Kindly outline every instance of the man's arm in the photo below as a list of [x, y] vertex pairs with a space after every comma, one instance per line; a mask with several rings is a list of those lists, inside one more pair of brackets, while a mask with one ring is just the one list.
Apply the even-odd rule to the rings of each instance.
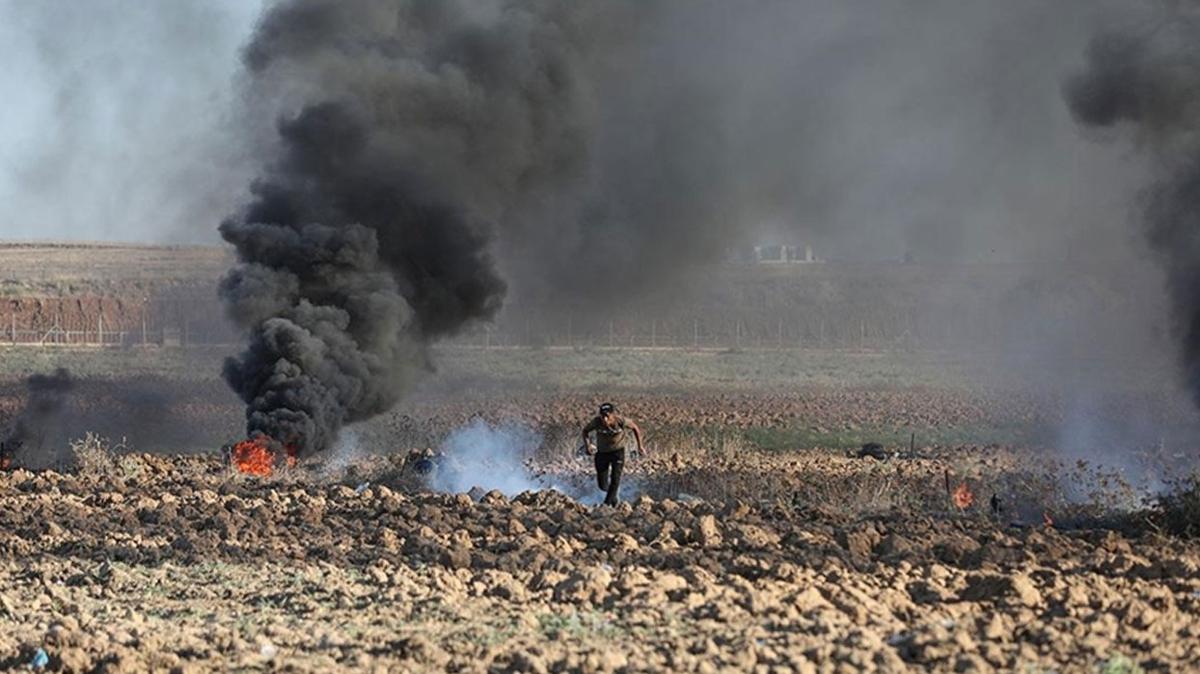
[[595, 418], [582, 428], [582, 439], [583, 445], [581, 446], [589, 452], [591, 451], [590, 444], [590, 439], [589, 437], [592, 432], [596, 430], [597, 421]]
[[640, 453], [644, 453], [644, 448], [642, 434], [640, 427], [633, 420], [626, 419], [625, 423], [633, 433], [637, 444], [637, 451]]

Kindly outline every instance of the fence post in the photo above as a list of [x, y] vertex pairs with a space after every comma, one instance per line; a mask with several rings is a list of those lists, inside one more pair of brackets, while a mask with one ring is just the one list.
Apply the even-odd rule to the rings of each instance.
[[17, 343], [17, 336], [15, 320], [15, 310], [10, 313], [11, 335], [11, 340], [14, 345]]
[[699, 342], [699, 332], [698, 319], [693, 319], [693, 347], [697, 349]]
[[614, 334], [614, 322], [610, 319], [609, 326], [609, 333], [608, 337], [609, 347], [611, 348], [615, 345], [614, 342], [615, 335]]
[[103, 347], [104, 341], [104, 335], [103, 320], [102, 307], [98, 317], [98, 329], [97, 333], [98, 337], [98, 344]]
[[657, 337], [657, 321], [652, 319], [652, 323], [651, 346], [652, 348], [656, 347]]

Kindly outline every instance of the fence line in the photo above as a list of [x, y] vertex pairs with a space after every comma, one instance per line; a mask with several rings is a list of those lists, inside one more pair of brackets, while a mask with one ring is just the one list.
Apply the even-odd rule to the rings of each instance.
[[[581, 321], [569, 315], [550, 318], [532, 315], [508, 314], [493, 324], [479, 324], [444, 342], [449, 346], [486, 349], [525, 348], [750, 349], [837, 349], [900, 350], [953, 348], [967, 344], [986, 348], [1000, 342], [998, 321], [965, 314], [953, 321], [925, 321], [904, 312], [863, 312], [858, 316], [819, 312], [712, 319], [707, 316], [678, 316], [670, 319]], [[242, 333], [223, 319], [191, 317], [185, 309], [123, 321], [119, 326], [107, 327], [102, 314], [77, 316], [69, 330], [57, 322], [47, 327], [20, 327], [15, 314], [0, 320], [0, 346], [78, 346], [101, 347], [165, 346], [169, 347], [234, 345], [243, 342]], [[80, 324], [93, 327], [77, 329]]]

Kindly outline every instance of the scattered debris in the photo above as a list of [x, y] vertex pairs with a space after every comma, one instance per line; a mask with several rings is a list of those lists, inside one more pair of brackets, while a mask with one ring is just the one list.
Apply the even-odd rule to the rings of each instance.
[[436, 465], [432, 459], [428, 457], [424, 457], [419, 459], [415, 462], [413, 467], [415, 472], [419, 475], [428, 475], [434, 472]]
[[47, 653], [44, 649], [39, 647], [35, 652], [34, 655], [29, 664], [34, 669], [42, 669], [48, 666], [49, 662], [49, 657]]

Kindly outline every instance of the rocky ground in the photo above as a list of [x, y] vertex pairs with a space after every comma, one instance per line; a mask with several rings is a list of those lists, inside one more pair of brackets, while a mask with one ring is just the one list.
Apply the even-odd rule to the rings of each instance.
[[[1135, 516], [1107, 520], [1055, 511], [1056, 526], [1025, 517], [1009, 504], [1026, 497], [1028, 508], [1052, 507], [1006, 487], [1004, 508], [995, 514], [986, 501], [992, 487], [1034, 477], [1011, 472], [1019, 454], [1002, 448], [965, 448], [882, 462], [811, 452], [723, 457], [664, 455], [631, 463], [630, 479], [643, 496], [614, 508], [585, 506], [555, 490], [506, 497], [498, 492], [450, 495], [425, 492], [399, 456], [373, 458], [335, 475], [313, 460], [264, 480], [234, 474], [215, 457], [114, 456], [92, 448], [67, 472], [16, 470], [0, 477], [0, 668], [26, 667], [43, 653], [50, 671], [297, 671], [607, 672], [744, 671], [769, 672], [953, 671], [1088, 672], [1185, 671], [1200, 667], [1200, 545], [1161, 534]], [[586, 466], [566, 459], [530, 468], [570, 485], [587, 483]], [[949, 504], [944, 482], [970, 483], [979, 498], [964, 510]], [[973, 464], [956, 455], [978, 453]]]

